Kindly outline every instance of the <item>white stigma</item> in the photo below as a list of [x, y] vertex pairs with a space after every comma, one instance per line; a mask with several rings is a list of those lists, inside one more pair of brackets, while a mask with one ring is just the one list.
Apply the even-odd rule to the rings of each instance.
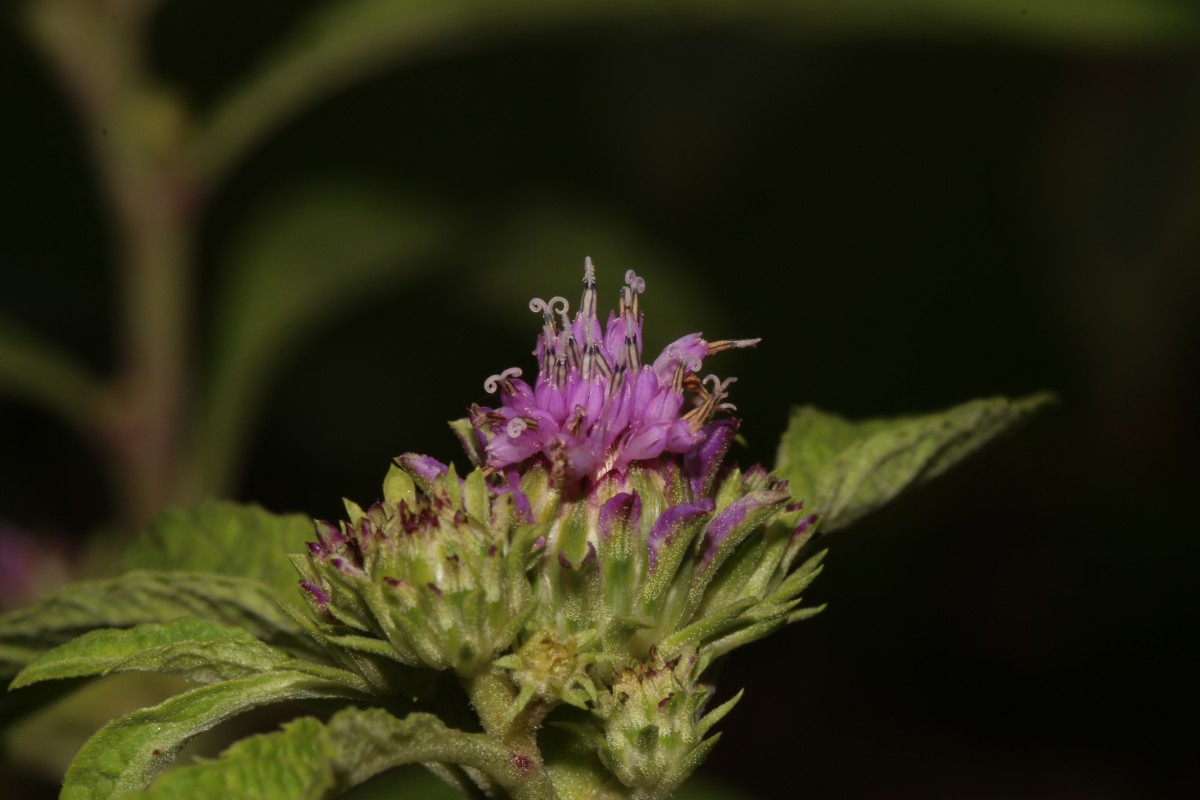
[[516, 417], [509, 421], [506, 427], [506, 433], [511, 438], [518, 438], [528, 427], [526, 421], [520, 417]]
[[501, 384], [511, 378], [522, 376], [522, 370], [516, 366], [505, 370], [500, 374], [490, 376], [484, 383], [484, 388], [487, 393], [491, 394], [497, 392]]
[[645, 290], [645, 280], [637, 275], [635, 271], [631, 269], [625, 273], [625, 282], [632, 290], [636, 294], [642, 294]]

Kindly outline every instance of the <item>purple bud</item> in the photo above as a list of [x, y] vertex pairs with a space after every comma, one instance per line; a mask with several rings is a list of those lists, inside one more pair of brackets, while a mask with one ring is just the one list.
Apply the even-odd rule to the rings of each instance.
[[448, 473], [448, 466], [429, 456], [415, 453], [407, 453], [398, 457], [396, 461], [402, 468], [414, 477], [430, 483], [437, 478]]
[[309, 597], [314, 602], [324, 611], [330, 602], [330, 597], [319, 587], [315, 584], [309, 581], [300, 581], [299, 584], [301, 588]]
[[356, 569], [353, 565], [342, 558], [333, 558], [328, 561], [335, 568], [347, 575], [356, 576], [361, 574], [360, 570]]
[[703, 554], [701, 564], [706, 565], [711, 562], [726, 539], [746, 522], [748, 517], [757, 512], [781, 504], [789, 498], [785, 493], [767, 491], [758, 491], [751, 493], [727, 506], [709, 524], [702, 543]]
[[712, 422], [701, 429], [704, 437], [700, 444], [684, 455], [684, 470], [690, 482], [694, 499], [710, 495], [715, 477], [722, 464], [740, 424], [736, 418], [723, 418]]
[[345, 540], [345, 536], [339, 527], [327, 521], [321, 520], [315, 520], [314, 523], [315, 532], [318, 542], [325, 551], [332, 552]]
[[671, 544], [680, 531], [702, 516], [712, 512], [716, 503], [708, 497], [695, 503], [682, 503], [667, 509], [654, 523], [648, 539], [649, 563], [652, 571], [656, 569], [660, 552]]
[[[813, 514], [806, 517], [799, 522], [795, 527], [791, 535], [791, 540], [804, 536], [817, 518], [817, 514]], [[792, 510], [790, 506], [787, 510]]]
[[636, 492], [622, 492], [615, 495], [603, 504], [600, 508], [598, 526], [601, 539], [607, 540], [617, 526], [626, 527], [637, 524], [641, 511], [641, 501]]

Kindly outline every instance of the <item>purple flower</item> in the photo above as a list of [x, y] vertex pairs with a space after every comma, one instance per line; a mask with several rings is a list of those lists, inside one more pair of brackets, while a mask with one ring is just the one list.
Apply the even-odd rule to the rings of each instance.
[[735, 410], [725, 399], [733, 377], [723, 381], [714, 375], [698, 378], [704, 358], [721, 350], [753, 346], [759, 339], [706, 342], [699, 333], [689, 334], [669, 345], [650, 363], [642, 359], [642, 317], [638, 302], [646, 283], [631, 270], [626, 273], [617, 309], [609, 312], [605, 326], [599, 322], [594, 265], [587, 258], [580, 306], [572, 320], [566, 298], [532, 299], [529, 309], [543, 315], [543, 329], [537, 340], [538, 373], [532, 385], [520, 379], [521, 369], [512, 367], [486, 380], [485, 390], [500, 393], [499, 408], [472, 407], [470, 421], [485, 441], [486, 465], [491, 471], [503, 471], [533, 459], [544, 459], [555, 482], [569, 483], [585, 478], [595, 481], [610, 472], [624, 473], [632, 463], [657, 459], [666, 452], [686, 455], [700, 452], [699, 462], [719, 461], [728, 442], [712, 448], [710, 457], [703, 454], [705, 442], [716, 429], [722, 438], [733, 431], [706, 426], [717, 411]]

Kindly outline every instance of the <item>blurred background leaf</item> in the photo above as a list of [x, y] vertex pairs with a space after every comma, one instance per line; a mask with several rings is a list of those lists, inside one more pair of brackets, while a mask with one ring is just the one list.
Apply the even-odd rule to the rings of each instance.
[[328, 184], [299, 187], [246, 221], [244, 230], [230, 245], [216, 290], [212, 320], [213, 339], [211, 366], [194, 434], [190, 464], [198, 473], [192, 479], [191, 497], [229, 494], [236, 484], [236, 469], [272, 381], [295, 353], [332, 320], [412, 280], [434, 247], [442, 243], [449, 231], [446, 219], [427, 205], [403, 201], [365, 186]]

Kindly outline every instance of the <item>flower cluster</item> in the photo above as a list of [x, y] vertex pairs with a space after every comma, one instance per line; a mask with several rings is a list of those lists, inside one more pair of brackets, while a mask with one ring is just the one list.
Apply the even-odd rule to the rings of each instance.
[[[585, 477], [594, 482], [611, 471], [623, 472], [633, 463], [655, 459], [664, 453], [685, 454], [694, 452], [711, 434], [705, 425], [716, 412], [735, 409], [724, 401], [733, 378], [723, 381], [714, 375], [698, 378], [704, 358], [727, 349], [753, 346], [759, 339], [706, 342], [699, 333], [688, 334], [670, 345], [651, 363], [642, 362], [642, 317], [638, 304], [646, 283], [631, 270], [626, 273], [617, 310], [611, 311], [603, 328], [597, 315], [597, 293], [594, 265], [586, 260], [584, 290], [577, 313], [570, 319], [568, 301], [561, 296], [531, 300], [530, 309], [542, 315], [543, 327], [537, 343], [538, 374], [532, 387], [521, 378], [521, 368], [509, 368], [485, 381], [485, 390], [500, 393], [500, 408], [473, 407], [470, 420], [484, 442], [488, 469], [504, 472], [538, 456], [548, 463], [553, 482], [572, 482]], [[691, 392], [697, 401], [684, 412], [685, 392]], [[720, 459], [717, 449], [709, 457]]]
[[[646, 283], [630, 271], [604, 326], [598, 317], [595, 269], [587, 261], [580, 307], [572, 319], [565, 298], [534, 299], [529, 307], [543, 318], [537, 345], [538, 374], [530, 385], [515, 367], [488, 378], [484, 388], [500, 396], [496, 408], [470, 407], [468, 418], [452, 424], [476, 468], [465, 477], [428, 456], [402, 455], [384, 483], [384, 500], [364, 511], [349, 503], [350, 519], [339, 526], [318, 522], [318, 539], [299, 566], [314, 619], [310, 628], [345, 665], [355, 665], [377, 685], [388, 680], [378, 658], [458, 673], [465, 681], [484, 672], [504, 680], [512, 692], [504, 724], [535, 724], [559, 707], [575, 706], [591, 721], [572, 728], [610, 772], [637, 797], [665, 797], [694, 768], [713, 741], [703, 735], [732, 704], [703, 715], [709, 690], [697, 681], [709, 661], [818, 610], [799, 608], [800, 594], [819, 572], [822, 553], [798, 559], [815, 528], [784, 483], [757, 466], [744, 472], [724, 463], [739, 424], [727, 399], [731, 379], [697, 375], [708, 355], [756, 344], [758, 339], [708, 342], [697, 332], [668, 345], [653, 361], [643, 360], [641, 299]], [[626, 752], [633, 741], [658, 743], [635, 758]]]

